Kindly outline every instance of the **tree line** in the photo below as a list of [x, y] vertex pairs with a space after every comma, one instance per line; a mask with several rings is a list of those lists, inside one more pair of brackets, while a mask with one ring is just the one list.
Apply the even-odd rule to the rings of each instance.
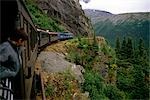
[[121, 90], [125, 92], [128, 97], [128, 98], [135, 99], [149, 99], [149, 80], [150, 82], [149, 73], [149, 68], [150, 70], [149, 61], [149, 50], [146, 49], [144, 45], [144, 43], [142, 39], [139, 39], [138, 44], [139, 45], [133, 45], [135, 44], [131, 38], [124, 37], [124, 38], [121, 42], [119, 38], [118, 39], [117, 37], [115, 50], [116, 54], [118, 68], [117, 73], [117, 87]]

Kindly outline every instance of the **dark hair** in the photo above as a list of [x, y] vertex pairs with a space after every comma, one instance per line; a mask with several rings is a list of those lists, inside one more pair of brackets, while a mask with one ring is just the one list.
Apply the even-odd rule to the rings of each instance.
[[24, 40], [28, 40], [28, 35], [24, 30], [23, 28], [19, 28], [21, 29], [17, 29], [10, 35], [10, 39], [16, 41], [18, 41], [20, 39]]
[[17, 1], [15, 0], [0, 0], [0, 6], [1, 10], [0, 8], [1, 15], [0, 13], [1, 17], [1, 21], [0, 19], [1, 24], [0, 27], [1, 25], [0, 30], [0, 42], [3, 42], [7, 40], [7, 39], [10, 35], [11, 34], [12, 34], [15, 28], [15, 24], [18, 12], [18, 8]]

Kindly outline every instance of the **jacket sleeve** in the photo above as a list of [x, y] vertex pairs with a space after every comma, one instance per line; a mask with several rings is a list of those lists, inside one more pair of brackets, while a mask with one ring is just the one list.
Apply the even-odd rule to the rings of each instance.
[[10, 48], [5, 47], [7, 48], [3, 47], [0, 47], [0, 79], [10, 77], [12, 77], [16, 76], [17, 73], [11, 69], [12, 67], [10, 66], [14, 66], [12, 62], [11, 64], [9, 60], [11, 59], [9, 59], [10, 53], [8, 49]]

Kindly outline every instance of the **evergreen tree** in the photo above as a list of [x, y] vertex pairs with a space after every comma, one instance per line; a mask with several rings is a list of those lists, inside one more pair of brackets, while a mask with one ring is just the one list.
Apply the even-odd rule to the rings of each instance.
[[135, 61], [133, 62], [134, 68], [134, 74], [133, 72], [135, 82], [134, 83], [135, 85], [133, 91], [133, 95], [132, 95], [134, 99], [148, 99], [149, 97], [149, 93], [148, 95], [149, 89], [149, 72], [150, 68], [149, 64], [148, 55], [146, 52], [144, 45], [144, 43], [142, 39], [140, 39], [139, 42], [139, 44], [135, 54], [136, 54], [135, 57]]
[[146, 86], [146, 82], [145, 84], [144, 79], [145, 75], [143, 71], [143, 66], [134, 64], [134, 73], [133, 74], [134, 78], [134, 82], [132, 83], [134, 83], [134, 87], [132, 93], [132, 99], [139, 99], [148, 100], [149, 98], [149, 89], [147, 84]]
[[117, 37], [115, 50], [117, 58], [120, 58], [120, 41], [119, 37]]
[[139, 42], [138, 49], [138, 53], [139, 57], [141, 57], [145, 58], [146, 57], [145, 52], [144, 44], [143, 39], [140, 39]]
[[144, 43], [142, 39], [140, 39], [139, 42], [138, 47], [135, 53], [135, 60], [134, 58], [135, 62], [133, 62], [137, 64], [144, 65], [142, 66], [148, 65], [149, 60], [148, 53], [147, 54], [146, 50], [144, 46]]
[[121, 47], [120, 53], [121, 55], [121, 59], [123, 60], [127, 58], [126, 53], [127, 52], [126, 45], [126, 38], [124, 37]]
[[133, 52], [134, 54], [133, 50], [132, 39], [130, 38], [129, 37], [126, 45], [126, 54], [129, 61], [130, 63], [133, 57]]
[[143, 68], [142, 72], [143, 71], [144, 72], [144, 76], [146, 77], [144, 77], [146, 85], [149, 85], [149, 75], [150, 67], [149, 63], [150, 65], [149, 61], [149, 57], [147, 52], [146, 51], [145, 46], [144, 48], [144, 43], [142, 39], [139, 40], [138, 53], [138, 57], [137, 58], [138, 64], [142, 66]]

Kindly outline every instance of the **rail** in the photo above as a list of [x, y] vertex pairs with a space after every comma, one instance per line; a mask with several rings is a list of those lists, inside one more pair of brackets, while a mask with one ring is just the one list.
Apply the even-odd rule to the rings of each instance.
[[5, 79], [0, 80], [0, 100], [13, 100], [13, 95], [14, 93], [12, 89], [12, 85], [11, 81], [7, 78]]

